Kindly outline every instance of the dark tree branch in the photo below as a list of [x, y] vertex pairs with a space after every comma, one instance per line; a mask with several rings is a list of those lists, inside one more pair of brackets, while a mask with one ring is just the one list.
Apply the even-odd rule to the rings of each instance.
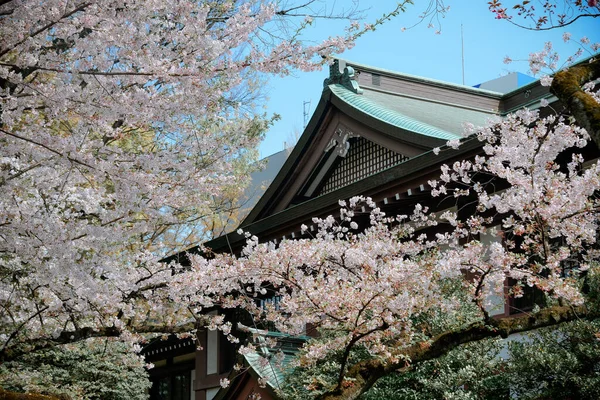
[[138, 334], [166, 333], [173, 334], [190, 332], [196, 329], [196, 321], [173, 326], [160, 324], [156, 325], [148, 324], [130, 326], [123, 329], [114, 326], [108, 327], [84, 327], [77, 330], [67, 331], [63, 331], [58, 335], [54, 337], [40, 338], [32, 339], [10, 348], [5, 348], [0, 351], [0, 363], [14, 360], [26, 354], [65, 344], [74, 343], [91, 338], [104, 337], [117, 337], [121, 335], [126, 328]]
[[545, 27], [532, 27], [520, 24], [515, 22], [511, 19], [506, 19], [507, 21], [516, 26], [523, 29], [533, 31], [546, 31], [565, 27], [570, 25], [577, 21], [579, 18], [588, 17], [592, 18], [596, 18], [600, 17], [600, 14], [581, 14], [564, 23], [558, 23], [558, 24]]
[[78, 160], [74, 158], [69, 155], [64, 154], [44, 144], [36, 141], [14, 133], [5, 130], [0, 127], [0, 132], [1, 132], [7, 135], [30, 143], [41, 147], [59, 156], [64, 157], [70, 161], [74, 163], [82, 165], [91, 169], [95, 169], [94, 167], [82, 161]]
[[383, 324], [361, 334], [353, 336], [349, 343], [345, 347], [340, 368], [338, 379], [338, 387], [343, 384], [346, 367], [352, 350], [357, 342], [363, 338], [368, 336], [378, 331], [383, 331], [389, 328], [388, 324], [384, 322]]

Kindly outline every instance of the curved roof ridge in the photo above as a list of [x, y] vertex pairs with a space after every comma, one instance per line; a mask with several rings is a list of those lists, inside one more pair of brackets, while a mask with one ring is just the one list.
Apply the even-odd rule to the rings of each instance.
[[387, 75], [410, 80], [427, 83], [439, 86], [443, 86], [458, 90], [496, 97], [502, 97], [503, 93], [485, 89], [477, 88], [472, 86], [455, 83], [432, 78], [428, 78], [420, 76], [372, 66], [344, 59], [339, 59], [339, 61], [343, 62], [347, 65], [359, 70], [365, 70], [375, 72], [383, 75]]
[[447, 140], [459, 139], [461, 136], [438, 128], [405, 115], [397, 111], [386, 108], [366, 97], [355, 93], [340, 84], [332, 84], [327, 86], [334, 95], [355, 109], [370, 116], [386, 123], [411, 132], [438, 139]]

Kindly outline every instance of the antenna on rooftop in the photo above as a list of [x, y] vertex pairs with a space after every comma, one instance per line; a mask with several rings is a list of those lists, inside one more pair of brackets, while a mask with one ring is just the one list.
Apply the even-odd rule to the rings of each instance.
[[462, 69], [462, 84], [465, 85], [465, 76], [464, 57], [464, 41], [463, 26], [461, 23], [461, 49]]
[[306, 128], [309, 118], [310, 109], [311, 105], [311, 100], [307, 100], [309, 101], [303, 101], [303, 129]]

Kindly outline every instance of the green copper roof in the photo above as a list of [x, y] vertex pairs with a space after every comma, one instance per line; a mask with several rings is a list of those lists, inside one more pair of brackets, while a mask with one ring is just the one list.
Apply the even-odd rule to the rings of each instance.
[[252, 368], [259, 376], [261, 378], [265, 379], [269, 386], [274, 389], [280, 389], [283, 385], [286, 373], [288, 373], [291, 367], [291, 361], [295, 359], [295, 354], [290, 352], [284, 352], [278, 356], [270, 351], [268, 355], [253, 353], [245, 354], [244, 357], [250, 368]]
[[440, 129], [414, 119], [406, 116], [396, 111], [387, 108], [367, 98], [363, 95], [355, 93], [339, 84], [332, 84], [328, 86], [333, 94], [351, 106], [359, 111], [379, 120], [396, 127], [422, 135], [438, 139], [447, 140], [460, 139], [460, 136]]
[[[304, 343], [311, 338], [305, 335], [291, 336], [279, 332], [262, 330], [248, 327], [238, 324], [244, 330], [253, 334], [256, 348], [256, 351], [244, 354], [244, 357], [249, 367], [272, 388], [276, 390], [282, 387], [286, 375], [293, 367], [291, 363], [295, 358], [297, 353]], [[266, 345], [265, 337], [274, 338], [278, 343], [277, 349], [273, 349]]]

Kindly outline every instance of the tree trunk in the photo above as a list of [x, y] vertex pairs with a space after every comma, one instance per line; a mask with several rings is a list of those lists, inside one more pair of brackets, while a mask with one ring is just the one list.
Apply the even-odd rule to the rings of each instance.
[[69, 398], [64, 396], [57, 397], [55, 396], [51, 396], [33, 393], [19, 393], [7, 391], [1, 388], [0, 389], [0, 400], [69, 400]]
[[585, 92], [582, 88], [585, 84], [600, 78], [600, 58], [596, 58], [589, 62], [580, 64], [558, 72], [554, 77], [550, 90], [554, 94], [559, 98], [568, 109], [570, 113], [576, 120], [578, 125], [586, 129], [589, 135], [600, 149], [600, 104], [590, 94]]

